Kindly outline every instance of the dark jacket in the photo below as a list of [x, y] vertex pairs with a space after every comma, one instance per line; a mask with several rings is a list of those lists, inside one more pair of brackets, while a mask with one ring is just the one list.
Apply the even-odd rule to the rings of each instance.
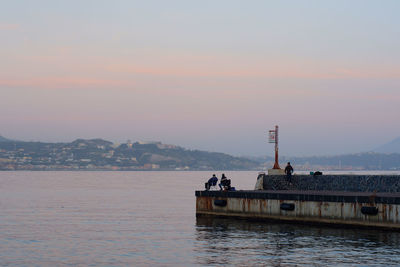
[[218, 178], [214, 176], [212, 177], [208, 180], [208, 184], [211, 186], [215, 186], [217, 184], [218, 180]]
[[285, 174], [290, 175], [292, 174], [293, 170], [292, 166], [291, 165], [287, 165], [285, 169]]

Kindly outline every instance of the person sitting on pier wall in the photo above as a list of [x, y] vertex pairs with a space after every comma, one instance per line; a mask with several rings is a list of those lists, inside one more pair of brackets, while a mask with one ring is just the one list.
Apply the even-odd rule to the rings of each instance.
[[214, 173], [213, 175], [208, 181], [205, 185], [206, 190], [210, 190], [211, 186], [216, 186], [218, 181], [218, 179]]
[[288, 162], [286, 167], [285, 168], [285, 172], [288, 182], [291, 183], [291, 180], [292, 174], [294, 170], [290, 163], [291, 162]]
[[231, 188], [231, 180], [226, 178], [225, 174], [222, 174], [222, 175], [219, 186], [221, 190], [228, 190], [228, 192]]

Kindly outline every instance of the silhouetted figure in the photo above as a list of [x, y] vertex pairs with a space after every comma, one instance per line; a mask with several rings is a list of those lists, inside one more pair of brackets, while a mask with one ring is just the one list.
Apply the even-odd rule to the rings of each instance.
[[292, 166], [291, 166], [290, 162], [288, 162], [286, 167], [285, 168], [285, 172], [288, 182], [291, 183], [291, 179], [293, 171], [294, 171]]
[[230, 190], [231, 188], [231, 180], [226, 178], [225, 174], [222, 174], [222, 175], [219, 186], [221, 190]]
[[206, 190], [210, 190], [211, 186], [216, 186], [218, 181], [218, 179], [214, 173], [213, 176], [209, 179], [207, 183], [205, 183], [205, 186]]

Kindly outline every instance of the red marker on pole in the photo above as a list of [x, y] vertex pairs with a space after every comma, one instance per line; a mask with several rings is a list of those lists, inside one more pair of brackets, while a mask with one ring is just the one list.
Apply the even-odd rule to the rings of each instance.
[[269, 133], [269, 143], [275, 143], [275, 162], [273, 168], [274, 169], [281, 169], [279, 165], [278, 158], [278, 127], [276, 124], [275, 129], [276, 130], [270, 130]]

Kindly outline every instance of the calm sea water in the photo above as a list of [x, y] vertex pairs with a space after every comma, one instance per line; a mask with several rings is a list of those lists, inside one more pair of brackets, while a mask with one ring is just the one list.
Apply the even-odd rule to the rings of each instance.
[[[275, 223], [257, 223], [231, 219], [196, 219], [194, 190], [203, 188], [204, 183], [213, 172], [0, 172], [0, 266], [58, 266], [62, 265], [85, 266], [228, 266], [296, 266], [300, 265], [323, 266], [400, 266], [400, 233], [388, 231], [344, 229]], [[225, 172], [237, 189], [253, 189], [257, 172]]]

